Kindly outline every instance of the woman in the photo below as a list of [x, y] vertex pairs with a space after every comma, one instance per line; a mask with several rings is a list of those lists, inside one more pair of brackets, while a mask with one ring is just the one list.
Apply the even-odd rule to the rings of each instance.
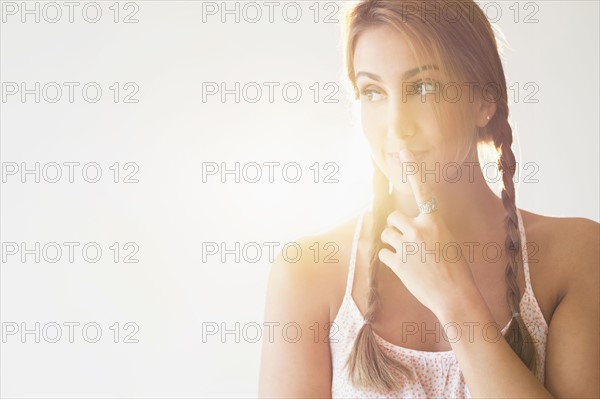
[[[268, 397], [599, 397], [598, 223], [579, 218], [551, 218], [517, 209], [513, 177], [517, 167], [511, 147], [513, 135], [508, 121], [507, 86], [493, 31], [481, 9], [472, 1], [425, 1], [365, 0], [354, 6], [347, 18], [347, 73], [361, 104], [363, 130], [371, 147], [375, 173], [373, 205], [353, 221], [321, 236], [304, 238], [301, 243], [309, 254], [312, 244], [334, 242], [339, 246], [337, 265], [318, 258], [290, 264], [280, 254], [270, 273], [264, 322], [280, 328], [263, 341], [259, 396]], [[500, 199], [488, 186], [479, 167], [478, 147], [487, 143], [497, 150], [503, 185]], [[501, 250], [490, 256], [489, 247]]]

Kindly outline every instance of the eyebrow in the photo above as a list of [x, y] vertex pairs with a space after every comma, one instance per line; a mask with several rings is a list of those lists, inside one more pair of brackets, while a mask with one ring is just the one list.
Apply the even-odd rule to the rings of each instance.
[[[415, 75], [422, 71], [429, 70], [427, 69], [439, 70], [438, 65], [425, 65], [423, 66], [414, 68], [403, 73], [402, 75], [402, 79], [405, 80], [409, 79]], [[361, 76], [365, 76], [377, 81], [382, 81], [382, 78], [378, 75], [368, 72], [360, 71], [355, 75], [355, 79], [357, 79]]]

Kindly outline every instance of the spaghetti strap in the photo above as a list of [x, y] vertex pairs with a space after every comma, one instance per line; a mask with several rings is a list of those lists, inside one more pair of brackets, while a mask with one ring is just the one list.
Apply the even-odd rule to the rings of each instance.
[[[372, 389], [357, 387], [351, 379], [347, 365], [358, 336], [365, 324], [363, 316], [351, 295], [357, 259], [358, 243], [363, 222], [363, 215], [357, 221], [349, 264], [345, 298], [333, 322], [338, 328], [330, 330], [329, 337], [332, 365], [331, 398], [428, 398], [432, 397], [457, 398], [471, 398], [471, 394], [467, 386], [458, 360], [453, 351], [424, 351], [400, 346], [387, 341], [372, 330], [380, 349], [388, 356], [410, 368], [414, 373], [414, 379], [406, 380], [399, 388], [385, 393]], [[517, 209], [517, 215], [522, 247], [524, 272], [526, 284], [526, 290], [521, 299], [519, 307], [522, 320], [531, 336], [531, 341], [535, 346], [536, 376], [540, 382], [544, 383], [546, 348], [548, 326], [530, 285], [529, 269], [525, 231], [521, 215]], [[511, 323], [515, 321], [514, 316], [502, 331], [503, 336]]]
[[353, 284], [358, 247], [358, 243], [360, 235], [362, 229], [362, 225], [364, 218], [364, 214], [368, 211], [365, 209], [359, 216], [358, 220], [356, 224], [352, 245], [351, 254], [348, 271], [345, 295], [350, 297], [351, 295]]
[[523, 261], [523, 265], [525, 281], [526, 285], [525, 290], [531, 290], [531, 284], [529, 268], [529, 262], [527, 248], [527, 243], [524, 226], [521, 213], [517, 208], [517, 214], [520, 234], [522, 251]]

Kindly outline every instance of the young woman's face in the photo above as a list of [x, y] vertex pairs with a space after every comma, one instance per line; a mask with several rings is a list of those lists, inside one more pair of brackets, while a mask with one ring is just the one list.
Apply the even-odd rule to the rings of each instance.
[[[443, 153], [453, 154], [455, 150], [454, 146], [457, 140], [444, 140], [443, 127], [439, 125], [434, 113], [433, 103], [443, 101], [442, 95], [437, 97], [433, 94], [435, 81], [441, 81], [440, 66], [426, 60], [422, 65], [418, 65], [405, 38], [393, 28], [385, 27], [374, 27], [361, 34], [355, 46], [354, 67], [357, 87], [360, 93], [362, 128], [371, 147], [372, 156], [376, 164], [394, 185], [395, 190], [406, 193], [412, 192], [397, 156], [400, 149], [408, 149], [416, 156], [418, 172], [426, 168], [430, 171], [443, 167]], [[430, 173], [427, 177], [428, 182], [434, 176]]]

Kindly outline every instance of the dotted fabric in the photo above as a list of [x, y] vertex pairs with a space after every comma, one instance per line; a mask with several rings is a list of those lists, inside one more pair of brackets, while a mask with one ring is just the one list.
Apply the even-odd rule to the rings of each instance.
[[[351, 351], [358, 332], [363, 324], [363, 317], [351, 295], [356, 259], [357, 246], [364, 215], [364, 211], [359, 218], [354, 235], [352, 251], [345, 294], [342, 304], [334, 321], [336, 328], [332, 328], [329, 335], [333, 369], [332, 384], [332, 398], [472, 398], [453, 351], [431, 352], [411, 349], [392, 344], [375, 334], [376, 340], [384, 351], [392, 357], [399, 360], [413, 371], [417, 378], [412, 382], [397, 372], [398, 377], [404, 382], [403, 387], [397, 391], [382, 392], [360, 389], [353, 386], [344, 367], [347, 358]], [[544, 384], [545, 354], [548, 328], [531, 286], [526, 248], [526, 239], [521, 214], [517, 211], [523, 251], [526, 288], [520, 303], [520, 313], [533, 339], [537, 352], [537, 378]], [[507, 331], [510, 321], [502, 330], [503, 335]]]

